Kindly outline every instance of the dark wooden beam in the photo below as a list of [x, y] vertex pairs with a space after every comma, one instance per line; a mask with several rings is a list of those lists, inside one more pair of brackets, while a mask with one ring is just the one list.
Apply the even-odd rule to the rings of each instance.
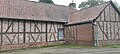
[[16, 34], [14, 33], [20, 34], [27, 33], [25, 34], [30, 34], [30, 33], [34, 34], [38, 34], [41, 33], [39, 34], [45, 33], [47, 32], [3, 32], [1, 33], [0, 34]]
[[[109, 4], [109, 10], [110, 22], [111, 20], [112, 22], [111, 15], [111, 6]], [[110, 23], [110, 36], [112, 40], [112, 31], [111, 26], [111, 21]]]
[[15, 35], [14, 34], [12, 41], [11, 39], [13, 45], [13, 42], [17, 34], [16, 32]]
[[8, 18], [8, 27], [10, 23], [9, 24], [10, 20]]
[[[32, 28], [32, 21], [30, 21], [30, 33], [31, 33], [31, 28], [32, 30], [31, 26]], [[30, 41], [31, 37], [30, 39], [31, 34], [30, 34], [29, 35], [29, 43]]]
[[48, 28], [48, 23], [46, 21], [46, 43], [48, 39], [48, 32], [47, 34], [48, 30], [47, 32]]
[[54, 31], [55, 33], [53, 33], [54, 39], [56, 41], [57, 41], [55, 35], [56, 31], [55, 24], [54, 22], [53, 25]]
[[[42, 30], [43, 22], [41, 22], [41, 31], [42, 33], [43, 28]], [[41, 37], [40, 41], [42, 42], [43, 39], [41, 38], [43, 37], [41, 33], [41, 36], [40, 39]]]
[[55, 26], [54, 22], [53, 24], [54, 32], [57, 32]]
[[59, 36], [58, 29], [58, 22], [57, 24], [57, 40], [59, 40]]
[[75, 40], [74, 29], [74, 25], [73, 27], [73, 36]]
[[92, 23], [92, 32], [93, 40], [93, 44], [95, 44], [95, 34], [94, 31], [95, 33], [95, 28], [94, 28], [96, 25]]
[[[103, 28], [103, 33], [104, 31], [103, 36], [103, 41], [104, 39], [104, 32], [105, 34], [104, 27], [104, 22], [102, 22]], [[102, 29], [101, 28], [101, 30], [102, 30]]]
[[26, 32], [25, 34], [26, 30], [26, 21], [24, 19], [23, 24], [23, 43], [27, 42], [26, 41]]
[[14, 19], [8, 27], [6, 31], [4, 32], [7, 32], [10, 28], [14, 22], [15, 21]]
[[34, 40], [37, 42], [40, 36], [40, 34], [38, 34], [36, 39]]
[[112, 25], [113, 25], [113, 34], [114, 32], [113, 36], [115, 37], [116, 36], [115, 32], [118, 32], [114, 30], [116, 30], [116, 26], [115, 23], [116, 25], [115, 21]]
[[11, 24], [12, 29], [12, 33], [14, 29], [14, 21], [12, 25]]
[[[35, 28], [34, 29], [36, 29], [37, 28], [39, 32], [41, 32], [38, 26], [37, 27], [37, 23], [34, 21], [32, 22], [35, 24]], [[37, 30], [33, 30], [35, 31]]]
[[116, 12], [117, 11], [114, 11], [115, 15], [114, 13], [115, 21], [117, 21]]
[[3, 43], [3, 19], [1, 19], [1, 46]]
[[120, 23], [120, 21], [95, 21], [98, 22], [116, 22]]
[[52, 37], [53, 33], [50, 33], [53, 25], [52, 21], [50, 24], [51, 24], [50, 27], [49, 31], [50, 35], [49, 38], [49, 42], [51, 39], [51, 35]]
[[119, 27], [119, 23], [117, 21], [117, 26], [119, 30], [118, 31], [118, 39], [120, 39], [120, 33], [119, 29], [120, 31]]
[[19, 24], [19, 19], [18, 22], [18, 45], [20, 41], [19, 40], [19, 28], [20, 30], [19, 26], [20, 22]]
[[30, 34], [34, 42], [36, 42], [36, 41], [32, 34]]
[[77, 36], [78, 31], [77, 33], [78, 29], [77, 31], [77, 25], [75, 26], [76, 30], [76, 44], [78, 44], [78, 36], [77, 38], [78, 34]]
[[49, 30], [49, 32], [51, 32], [52, 26], [52, 22], [49, 24], [51, 24]]
[[104, 21], [106, 21], [106, 8], [104, 11]]
[[[103, 29], [102, 31], [102, 25], [101, 27], [100, 22], [97, 22], [98, 26], [102, 32], [103, 34], [103, 38], [105, 34], [105, 36], [108, 40], [109, 39], [105, 32], [104, 31]], [[103, 39], [104, 41], [104, 38]]]
[[8, 41], [9, 39], [10, 44], [12, 44], [12, 42], [8, 36], [8, 35], [4, 34], [6, 38], [7, 36]]

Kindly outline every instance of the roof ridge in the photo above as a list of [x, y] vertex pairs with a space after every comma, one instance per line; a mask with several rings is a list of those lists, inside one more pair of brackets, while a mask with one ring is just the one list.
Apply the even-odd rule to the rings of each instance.
[[78, 10], [74, 12], [70, 13], [72, 14], [76, 13], [80, 11], [86, 10], [87, 9], [96, 7], [107, 3], [109, 4], [111, 1], [110, 1], [100, 4], [90, 7], [84, 9]]
[[111, 2], [110, 1], [100, 4], [90, 7], [83, 9], [77, 11], [81, 11], [87, 9], [96, 7], [107, 3], [109, 4]]
[[[90, 20], [94, 19], [93, 20], [97, 18], [101, 12], [103, 12], [104, 9], [110, 4], [112, 4], [110, 2], [106, 2], [106, 3], [98, 5], [91, 7], [81, 10], [79, 10], [73, 13], [72, 12], [69, 20], [71, 21], [69, 22], [73, 22], [72, 23], [81, 21], [82, 22], [83, 21]], [[96, 14], [96, 12], [97, 12], [97, 13]], [[92, 15], [91, 16], [91, 14], [92, 14]], [[73, 20], [73, 18], [74, 18], [74, 19]]]
[[67, 6], [68, 7], [64, 6], [59, 6], [61, 5], [56, 6], [52, 4], [42, 3], [43, 2], [38, 3], [22, 0], [0, 0], [1, 4], [0, 2], [0, 5], [4, 5], [2, 6], [0, 6], [1, 10], [0, 11], [0, 17], [3, 18], [18, 19], [27, 19], [30, 20], [28, 19], [33, 20], [50, 21], [63, 22], [68, 22], [68, 17], [71, 11], [74, 11], [74, 9], [70, 8]]
[[29, 2], [37, 4], [41, 3], [46, 4], [53, 5], [57, 6], [66, 7], [73, 9], [72, 7], [63, 5], [54, 4], [41, 2], [31, 1], [19, 0], [20, 1]]
[[[107, 3], [111, 3], [109, 2], [105, 2], [105, 3], [94, 5], [96, 6], [92, 6], [84, 9], [86, 9], [91, 8], [102, 5]], [[83, 8], [82, 10], [84, 10]]]

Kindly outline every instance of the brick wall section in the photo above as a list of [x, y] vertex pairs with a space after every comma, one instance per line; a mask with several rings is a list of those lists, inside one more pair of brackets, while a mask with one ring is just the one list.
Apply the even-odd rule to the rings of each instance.
[[[74, 44], [87, 45], [93, 46], [94, 44], [93, 38], [94, 40], [93, 35], [93, 33], [92, 24], [84, 24], [80, 25], [68, 26], [66, 26], [65, 31], [66, 44], [67, 43]], [[74, 28], [74, 29], [73, 30], [73, 28]]]

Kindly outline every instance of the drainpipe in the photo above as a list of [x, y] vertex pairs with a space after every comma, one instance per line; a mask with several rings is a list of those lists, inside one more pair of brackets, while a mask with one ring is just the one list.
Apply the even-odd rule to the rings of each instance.
[[94, 45], [95, 47], [99, 47], [99, 40], [97, 39], [99, 39], [98, 35], [99, 37], [98, 32], [98, 27], [96, 23], [97, 22], [92, 22], [94, 26]]

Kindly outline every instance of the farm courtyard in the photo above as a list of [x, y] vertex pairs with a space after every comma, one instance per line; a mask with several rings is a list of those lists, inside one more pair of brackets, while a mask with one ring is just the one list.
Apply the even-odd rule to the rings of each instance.
[[82, 47], [76, 46], [71, 46], [67, 45], [69, 46], [56, 47], [52, 46], [53, 47], [38, 47], [27, 49], [23, 49], [8, 51], [0, 52], [0, 54], [120, 54], [120, 48], [117, 46], [103, 47], [98, 48], [92, 47], [88, 47], [80, 46]]

